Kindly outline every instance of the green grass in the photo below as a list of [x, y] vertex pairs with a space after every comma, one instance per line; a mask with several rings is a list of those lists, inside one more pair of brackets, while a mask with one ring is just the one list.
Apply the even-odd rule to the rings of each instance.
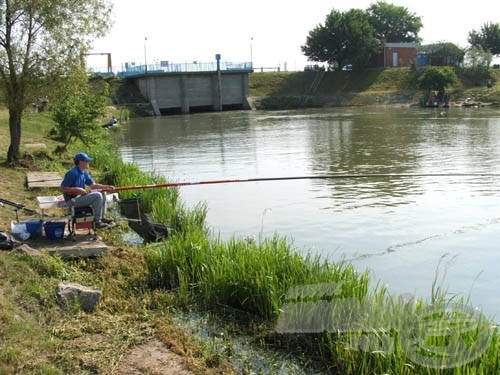
[[[414, 75], [409, 68], [400, 68], [396, 69], [368, 69], [361, 71], [346, 72], [342, 71], [326, 72], [315, 95], [324, 95], [328, 96], [337, 95], [350, 92], [373, 91], [389, 91], [413, 89], [415, 86]], [[310, 86], [318, 73], [313, 71], [306, 72], [281, 72], [251, 73], [249, 77], [250, 91], [250, 96], [271, 96], [282, 95], [284, 96], [305, 95]]]
[[[294, 108], [308, 106], [312, 106], [339, 105], [339, 100], [325, 101], [321, 98], [343, 98], [342, 105], [359, 105], [358, 97], [362, 95], [366, 104], [377, 104], [377, 100], [369, 100], [372, 95], [374, 99], [381, 94], [414, 94], [403, 97], [408, 101], [424, 92], [418, 88], [416, 73], [409, 68], [389, 68], [387, 69], [369, 69], [348, 72], [338, 71], [325, 73], [317, 90], [314, 94], [315, 98], [309, 98], [304, 101], [302, 97], [310, 94], [308, 91], [318, 73], [313, 71], [303, 72], [257, 72], [249, 74], [249, 96], [262, 98], [264, 107], [270, 109]], [[447, 88], [454, 99], [459, 100], [468, 97], [472, 97], [476, 100], [500, 105], [500, 69], [491, 69], [490, 74], [495, 85], [491, 88], [487, 88], [483, 79], [477, 78], [473, 73], [465, 74], [463, 70], [458, 70], [460, 81], [456, 86]], [[406, 104], [416, 104], [410, 102]]]
[[[114, 230], [100, 233], [109, 248], [108, 254], [92, 259], [70, 260], [65, 261], [53, 256], [32, 257], [0, 250], [0, 374], [18, 374], [114, 373], [126, 356], [127, 350], [154, 338], [168, 344], [171, 350], [182, 356], [189, 368], [196, 374], [216, 372], [218, 368], [209, 369], [204, 364], [205, 360], [198, 338], [189, 336], [183, 329], [173, 326], [166, 312], [173, 308], [175, 300], [173, 293], [153, 290], [148, 287], [143, 250], [124, 243], [121, 235], [124, 228], [121, 222]], [[28, 170], [51, 170], [65, 172], [72, 164], [72, 155], [78, 150], [84, 150], [95, 158], [90, 171], [100, 181], [106, 180], [115, 183], [113, 168], [126, 168], [105, 132], [101, 140], [88, 147], [76, 144], [71, 146], [67, 153], [55, 154], [54, 149], [60, 144], [47, 136], [53, 124], [47, 113], [29, 114], [23, 120], [22, 145], [29, 143], [42, 143], [47, 146], [35, 152], [21, 147], [22, 152], [35, 157], [24, 159], [30, 162], [13, 168], [5, 166], [5, 157], [9, 141], [6, 111], [0, 111], [0, 169], [2, 176], [0, 183], [0, 196], [36, 209], [36, 195], [58, 194], [57, 189], [26, 190], [23, 183]], [[55, 288], [62, 281], [78, 283], [103, 289], [103, 298], [94, 314], [83, 313], [76, 305], [63, 308], [56, 302]], [[15, 214], [8, 206], [0, 209], [0, 230], [8, 231]], [[175, 213], [177, 191], [164, 189], [162, 199], [171, 202]], [[137, 172], [132, 183], [149, 182], [150, 177]], [[20, 220], [32, 218], [24, 212], [19, 211]], [[129, 166], [134, 170], [138, 171], [136, 166]]]
[[154, 247], [147, 254], [146, 260], [150, 285], [161, 288], [177, 289], [182, 295], [182, 300], [193, 300], [207, 306], [228, 306], [265, 319], [277, 318], [285, 295], [289, 288], [306, 284], [338, 282], [342, 279], [346, 295], [362, 298], [366, 292], [368, 281], [367, 274], [358, 274], [351, 265], [342, 263], [334, 264], [323, 262], [316, 258], [300, 256], [285, 239], [276, 236], [256, 244], [234, 239], [227, 243], [208, 239], [205, 231], [200, 229], [176, 234], [165, 243]]

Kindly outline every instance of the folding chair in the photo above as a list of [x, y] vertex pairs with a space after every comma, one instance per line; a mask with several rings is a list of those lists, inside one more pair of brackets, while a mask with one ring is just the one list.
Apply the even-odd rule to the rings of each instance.
[[71, 214], [68, 221], [69, 235], [68, 237], [74, 241], [75, 241], [76, 230], [87, 229], [89, 236], [93, 231], [94, 239], [96, 239], [96, 235], [93, 209], [89, 206], [75, 207], [71, 206]]

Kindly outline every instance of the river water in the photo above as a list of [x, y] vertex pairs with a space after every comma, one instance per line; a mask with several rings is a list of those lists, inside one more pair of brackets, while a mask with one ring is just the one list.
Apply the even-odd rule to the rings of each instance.
[[[351, 108], [270, 112], [244, 111], [135, 119], [122, 126], [116, 136], [123, 159], [138, 164], [142, 170], [155, 172], [174, 182], [342, 174], [355, 174], [355, 177], [336, 179], [306, 179], [186, 186], [181, 188], [181, 196], [188, 207], [203, 201], [208, 205], [207, 221], [213, 235], [223, 238], [253, 236], [257, 242], [276, 233], [288, 237], [299, 252], [317, 254], [326, 259], [351, 261], [359, 270], [370, 269], [373, 280], [384, 284], [394, 293], [414, 293], [426, 299], [430, 294], [433, 281], [438, 275], [439, 283], [451, 293], [467, 296], [489, 316], [500, 317], [500, 248], [500, 176], [491, 176], [500, 172], [500, 109], [451, 108], [447, 109], [385, 108]], [[359, 177], [364, 174], [416, 174], [420, 176], [399, 178]], [[428, 176], [429, 174], [486, 174], [490, 176]]]

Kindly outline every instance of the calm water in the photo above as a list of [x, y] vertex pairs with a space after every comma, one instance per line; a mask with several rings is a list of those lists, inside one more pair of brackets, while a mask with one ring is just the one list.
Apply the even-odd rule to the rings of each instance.
[[[438, 268], [440, 274], [446, 273], [443, 283], [451, 293], [471, 294], [474, 305], [480, 305], [486, 313], [500, 317], [500, 279], [498, 268], [500, 261], [500, 177], [422, 177], [407, 178], [375, 178], [323, 179], [188, 186], [181, 188], [181, 195], [188, 206], [205, 200], [208, 206], [208, 221], [213, 233], [223, 238], [253, 236], [258, 240], [276, 232], [290, 238], [299, 251], [319, 254], [330, 259], [349, 259], [361, 270], [369, 268], [375, 281], [379, 280], [396, 293], [414, 293], [427, 298]], [[193, 181], [330, 174], [401, 173], [421, 174], [438, 173], [500, 173], [500, 111], [496, 109], [472, 109], [452, 108], [445, 112], [431, 110], [382, 108], [378, 109], [340, 109], [268, 112], [231, 112], [139, 119], [122, 126], [117, 137], [124, 160], [136, 162], [142, 169], [165, 175], [170, 181]]]

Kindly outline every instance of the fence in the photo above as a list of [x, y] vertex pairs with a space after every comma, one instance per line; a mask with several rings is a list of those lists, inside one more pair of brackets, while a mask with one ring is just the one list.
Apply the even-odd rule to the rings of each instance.
[[[167, 61], [162, 61], [158, 63], [143, 65], [135, 65], [135, 63], [125, 63], [121, 71], [118, 71], [117, 76], [130, 76], [160, 73], [179, 73], [202, 72], [217, 71], [217, 63], [213, 62], [205, 63], [201, 62], [183, 63], [171, 63]], [[249, 72], [253, 71], [252, 64], [249, 62], [240, 63], [224, 62], [220, 62], [220, 71], [247, 71]]]

